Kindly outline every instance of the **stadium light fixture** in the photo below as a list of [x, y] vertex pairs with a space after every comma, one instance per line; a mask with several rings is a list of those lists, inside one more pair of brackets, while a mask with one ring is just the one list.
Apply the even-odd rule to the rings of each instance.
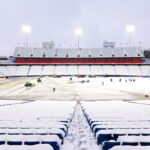
[[80, 36], [81, 36], [83, 32], [81, 28], [76, 28], [75, 31], [75, 35], [76, 35], [78, 39], [77, 38], [78, 48], [79, 50], [80, 46]]
[[129, 47], [131, 47], [132, 41], [132, 35], [135, 31], [135, 26], [133, 25], [128, 25], [126, 28], [126, 30], [129, 35]]
[[28, 48], [28, 34], [32, 33], [31, 32], [31, 27], [28, 25], [23, 25], [22, 28], [22, 32], [25, 33], [26, 37], [26, 45]]
[[31, 27], [28, 25], [23, 25], [22, 27], [22, 31], [25, 33], [30, 33], [31, 31]]

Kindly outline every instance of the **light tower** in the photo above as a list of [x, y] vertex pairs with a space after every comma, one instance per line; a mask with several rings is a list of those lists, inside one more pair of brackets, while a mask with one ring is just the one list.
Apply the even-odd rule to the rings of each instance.
[[28, 36], [31, 32], [31, 27], [28, 25], [23, 25], [22, 28], [22, 32], [25, 33], [26, 39], [26, 46], [28, 49], [28, 44], [29, 40], [28, 42]]
[[78, 44], [77, 45], [79, 50], [80, 46], [80, 37], [82, 34], [82, 29], [80, 28], [76, 28], [75, 30], [75, 34], [77, 37], [77, 42]]
[[129, 35], [129, 47], [133, 46], [132, 45], [132, 35], [135, 31], [135, 26], [133, 25], [129, 25], [126, 27], [126, 31]]

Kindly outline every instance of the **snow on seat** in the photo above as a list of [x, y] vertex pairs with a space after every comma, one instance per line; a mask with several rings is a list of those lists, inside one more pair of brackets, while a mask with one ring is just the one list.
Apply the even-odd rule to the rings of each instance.
[[72, 58], [77, 57], [77, 56], [79, 53], [78, 49], [68, 49], [68, 54], [69, 58]]
[[53, 135], [49, 135], [47, 136], [43, 136], [41, 140], [41, 144], [50, 144], [54, 149], [55, 150], [60, 150], [60, 146], [62, 142], [58, 137], [59, 136]]
[[3, 66], [0, 66], [0, 77], [1, 75], [4, 76], [9, 76], [9, 71], [8, 73], [7, 67]]
[[115, 69], [116, 71], [116, 75], [121, 76], [129, 76], [130, 74], [128, 68], [128, 66], [124, 65], [119, 65], [117, 66], [116, 64]]
[[149, 64], [148, 66], [143, 66], [145, 65], [141, 66], [140, 66], [142, 74], [142, 76], [149, 76], [150, 70]]
[[61, 145], [62, 141], [57, 135], [48, 135], [44, 136], [40, 135], [3, 135], [1, 136], [0, 137], [0, 145], [5, 145], [3, 144], [12, 145], [32, 145], [43, 144], [47, 144], [51, 145], [54, 149], [55, 150], [59, 150]]
[[9, 73], [9, 76], [15, 76], [17, 70], [17, 66], [6, 66], [7, 69]]
[[103, 146], [102, 150], [107, 150], [117, 145], [127, 146], [125, 145], [134, 146], [139, 146], [137, 145], [146, 146], [150, 146], [150, 136], [121, 136], [116, 140], [118, 141], [113, 140], [115, 141], [106, 141], [101, 144], [103, 145], [102, 148]]
[[0, 135], [4, 135], [8, 133], [9, 131], [9, 129], [0, 129]]
[[4, 135], [0, 138], [2, 138], [6, 139], [6, 143], [9, 145], [22, 145], [23, 143], [23, 136], [19, 135]]
[[42, 143], [41, 142], [41, 137], [36, 135], [23, 135], [22, 138], [23, 136], [24, 145], [34, 145]]
[[49, 131], [48, 133], [48, 129], [35, 129], [34, 132], [35, 135], [48, 135]]
[[78, 67], [79, 71], [79, 75], [90, 75], [91, 74], [90, 70], [90, 66], [80, 66]]
[[31, 146], [21, 145], [22, 146], [18, 145], [19, 146], [15, 145], [10, 145], [12, 146], [8, 145], [0, 145], [0, 149], [3, 150], [54, 150], [50, 145], [46, 145], [45, 143], [45, 145], [41, 144], [37, 145], [35, 145]]
[[18, 66], [16, 72], [16, 74], [14, 75], [19, 76], [27, 76], [28, 74], [28, 73], [30, 66], [25, 66], [21, 65], [23, 66]]
[[9, 136], [5, 135], [0, 135], [0, 145], [1, 145], [5, 144], [8, 138], [7, 137]]
[[112, 129], [108, 130], [101, 130], [96, 133], [96, 137], [97, 141], [98, 144], [102, 144], [102, 142], [112, 140], [118, 140], [116, 139], [120, 136], [130, 135], [128, 136], [136, 135], [134, 136], [142, 135], [144, 133], [146, 135], [150, 135], [150, 129], [140, 129], [142, 130], [138, 129]]
[[121, 149], [124, 148], [128, 147], [129, 149], [127, 150], [136, 150], [134, 149], [138, 148], [136, 149], [141, 148], [144, 150], [145, 150], [146, 147], [150, 147], [150, 145], [146, 145], [144, 146], [139, 144], [141, 143], [135, 142], [123, 142], [123, 143], [115, 141], [106, 141], [108, 142], [104, 142], [102, 146], [102, 150], [111, 150], [117, 148], [119, 148], [116, 150], [120, 150], [121, 147]]
[[148, 146], [146, 145], [150, 146], [150, 135], [148, 136], [119, 136], [117, 140], [118, 141], [124, 143], [135, 142], [139, 142], [140, 144], [140, 145], [144, 146]]
[[31, 76], [40, 76], [42, 71], [42, 66], [38, 65], [39, 66], [31, 66], [30, 70], [28, 75]]
[[[25, 150], [54, 150], [53, 147], [47, 144], [41, 144], [37, 145], [29, 146], [24, 146], [25, 148]], [[20, 150], [20, 149], [19, 148], [19, 150]]]
[[125, 141], [123, 142], [117, 141], [118, 137], [126, 136], [130, 137], [131, 136], [150, 136], [150, 123], [149, 116], [150, 112], [149, 107], [148, 105], [144, 105], [145, 103], [141, 101], [138, 104], [125, 101], [100, 101], [98, 102], [92, 102], [94, 103], [87, 102], [83, 102], [81, 103], [83, 111], [92, 130], [96, 137], [97, 143], [103, 145], [103, 150], [107, 150], [115, 146], [116, 145], [122, 145], [120, 144], [129, 145], [133, 145], [135, 146], [139, 144], [139, 143], [143, 146], [149, 146], [150, 142], [149, 143], [149, 139], [144, 141], [144, 140]]
[[128, 68], [129, 71], [131, 76], [141, 76], [142, 74], [142, 73], [139, 66], [135, 66], [129, 65]]
[[60, 105], [58, 105], [58, 102], [44, 101], [45, 102], [39, 101], [35, 101], [37, 102], [28, 103], [24, 105], [15, 105], [8, 107], [1, 107], [0, 110], [1, 113], [0, 118], [0, 146], [1, 144], [12, 145], [21, 145], [19, 146], [25, 145], [46, 144], [46, 143], [52, 146], [54, 150], [59, 150], [64, 141], [65, 137], [67, 134], [69, 126], [73, 116], [76, 104], [76, 102], [60, 102]]
[[62, 141], [62, 145], [64, 141], [64, 139], [66, 135], [61, 129], [54, 128], [50, 128], [52, 129], [49, 129], [48, 133], [50, 134], [48, 135], [57, 135]]
[[7, 140], [14, 141], [12, 140], [17, 140], [21, 139], [22, 141], [22, 143], [23, 141], [25, 145], [30, 145], [35, 144], [33, 145], [38, 144], [44, 141], [47, 142], [51, 143], [49, 142], [55, 142], [59, 145], [61, 145], [61, 141], [62, 142], [60, 138], [56, 135], [44, 135], [46, 136], [38, 135], [18, 135], [14, 136], [10, 135], [5, 137], [9, 139]]
[[47, 65], [43, 66], [43, 69], [41, 75], [46, 76], [50, 75], [54, 75], [55, 70], [55, 66], [53, 65]]
[[62, 130], [63, 132], [64, 130], [65, 135], [67, 133], [68, 129], [65, 125], [61, 124], [54, 123], [56, 124], [45, 124], [44, 123], [43, 128], [49, 128], [49, 129], [53, 128], [57, 128]]
[[56, 65], [54, 74], [57, 75], [66, 75], [67, 71], [67, 67], [65, 66], [57, 66]]
[[93, 132], [97, 132], [99, 130], [114, 129], [132, 129], [130, 128], [135, 129], [140, 129], [145, 128], [150, 129], [150, 124], [148, 123], [146, 124], [142, 122], [137, 124], [137, 125], [134, 124], [138, 122], [129, 122], [131, 123], [127, 122], [118, 122], [106, 123], [96, 122], [91, 124], [91, 128]]
[[150, 129], [150, 125], [148, 123], [147, 125], [143, 124], [136, 125], [134, 124], [113, 124], [111, 125], [96, 125], [92, 127], [92, 131], [93, 131], [95, 135], [98, 131], [103, 130], [113, 130], [118, 129], [123, 130], [127, 130], [134, 129], [132, 130], [140, 129], [138, 130], [142, 129], [146, 129], [141, 131], [143, 132], [141, 132], [142, 134], [147, 133], [149, 133]]
[[20, 132], [20, 134], [25, 135], [33, 135], [34, 133], [34, 129], [21, 129]]
[[92, 65], [91, 68], [91, 75], [103, 75], [103, 73], [102, 66], [100, 65]]
[[9, 135], [19, 135], [21, 133], [20, 129], [7, 129], [7, 132], [5, 132]]
[[102, 66], [103, 74], [104, 75], [116, 75], [115, 69], [113, 65], [107, 65], [105, 66], [106, 65]]
[[78, 75], [79, 73], [79, 67], [77, 66], [67, 66], [67, 74], [70, 75]]
[[111, 150], [150, 150], [150, 146], [116, 146], [110, 149]]

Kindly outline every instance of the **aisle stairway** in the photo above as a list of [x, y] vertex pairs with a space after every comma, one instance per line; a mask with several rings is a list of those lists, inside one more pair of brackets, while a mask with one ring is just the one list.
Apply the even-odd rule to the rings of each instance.
[[63, 150], [69, 149], [70, 150], [99, 150], [99, 146], [97, 146], [96, 141], [93, 134], [92, 133], [89, 125], [84, 115], [80, 104], [77, 104], [76, 109], [72, 122], [70, 126], [68, 135], [64, 143], [64, 145], [62, 149]]

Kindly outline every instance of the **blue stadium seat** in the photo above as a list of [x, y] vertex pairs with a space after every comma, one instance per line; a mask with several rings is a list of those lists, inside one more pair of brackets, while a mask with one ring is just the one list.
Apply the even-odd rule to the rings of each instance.
[[42, 141], [41, 144], [48, 144], [52, 146], [54, 150], [60, 150], [60, 147], [57, 142], [53, 141]]
[[103, 143], [104, 141], [108, 141], [113, 139], [112, 134], [99, 134], [97, 138], [97, 143], [98, 145]]
[[104, 142], [102, 146], [102, 150], [108, 150], [115, 146], [120, 145], [120, 142], [112, 141], [106, 141], [108, 142]]

